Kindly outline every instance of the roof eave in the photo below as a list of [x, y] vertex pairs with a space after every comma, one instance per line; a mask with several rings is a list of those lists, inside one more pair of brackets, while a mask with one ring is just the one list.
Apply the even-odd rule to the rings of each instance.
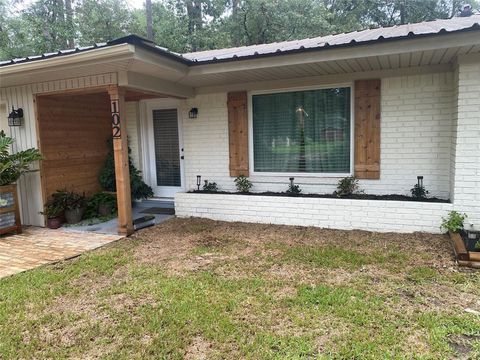
[[440, 36], [471, 32], [480, 32], [480, 25], [474, 24], [472, 27], [464, 29], [452, 31], [441, 31], [437, 33], [417, 34], [409, 33], [408, 35], [392, 38], [385, 38], [381, 37], [377, 39], [359, 42], [353, 41], [343, 44], [333, 45], [327, 44], [321, 47], [303, 48], [260, 54], [255, 54], [243, 56], [237, 56], [221, 59], [216, 58], [209, 60], [197, 61], [199, 60], [191, 60], [191, 66], [195, 66], [233, 62], [280, 56], [285, 55], [300, 54], [324, 51], [328, 50], [346, 48], [351, 48], [361, 46], [386, 43], [403, 41], [413, 39], [431, 38]]

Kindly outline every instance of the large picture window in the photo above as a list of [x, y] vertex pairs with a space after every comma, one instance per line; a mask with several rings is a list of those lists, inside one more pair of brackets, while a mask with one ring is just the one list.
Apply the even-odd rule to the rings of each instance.
[[252, 95], [252, 113], [254, 172], [291, 173], [334, 173], [345, 174], [350, 173], [351, 155], [351, 91], [349, 87], [335, 88]]

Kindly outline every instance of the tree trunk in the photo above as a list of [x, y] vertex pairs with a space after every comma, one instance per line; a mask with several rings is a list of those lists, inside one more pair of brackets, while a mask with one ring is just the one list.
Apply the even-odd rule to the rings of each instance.
[[145, 4], [146, 8], [146, 23], [147, 39], [153, 41], [154, 37], [153, 36], [153, 29], [152, 10], [152, 4], [151, 0], [146, 0]]
[[67, 45], [69, 49], [73, 49], [75, 47], [74, 38], [74, 30], [73, 17], [72, 0], [65, 0], [66, 21], [67, 29]]
[[192, 51], [198, 51], [198, 41], [197, 36], [198, 36], [197, 32], [203, 27], [202, 10], [202, 0], [188, 0], [186, 3], [188, 19], [188, 26], [189, 34], [191, 38], [191, 43]]

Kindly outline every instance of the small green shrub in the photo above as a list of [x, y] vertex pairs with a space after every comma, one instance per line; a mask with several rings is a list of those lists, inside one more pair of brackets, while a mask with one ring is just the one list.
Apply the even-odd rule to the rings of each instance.
[[464, 221], [467, 217], [467, 216], [464, 212], [463, 214], [456, 211], [450, 211], [447, 217], [442, 217], [442, 220], [441, 229], [446, 231], [459, 232], [464, 229]]
[[68, 191], [65, 189], [57, 190], [52, 196], [52, 203], [58, 206], [63, 208], [63, 210], [72, 210], [84, 207], [86, 204], [86, 199], [84, 195], [81, 195], [72, 191]]
[[335, 195], [339, 197], [343, 197], [355, 194], [361, 192], [359, 189], [358, 179], [354, 176], [351, 176], [340, 179], [337, 185], [337, 190], [335, 191]]
[[85, 211], [84, 218], [88, 219], [92, 218], [96, 218], [99, 214], [99, 206], [104, 205], [108, 206], [111, 210], [112, 215], [116, 211], [117, 207], [117, 202], [116, 195], [112, 193], [104, 192], [98, 192], [90, 197], [87, 201], [86, 209]]
[[[141, 173], [134, 165], [131, 156], [131, 150], [128, 146], [128, 152], [129, 156], [128, 160], [129, 164], [131, 195], [132, 200], [146, 199], [154, 196], [152, 188], [143, 181]], [[99, 182], [104, 191], [116, 192], [116, 185], [115, 166], [113, 146], [113, 140], [111, 137], [106, 143], [110, 150], [105, 161], [104, 166], [99, 175]]]
[[290, 183], [287, 190], [286, 191], [287, 194], [294, 195], [298, 195], [300, 194], [302, 190], [301, 190], [299, 185], [294, 184], [294, 178], [290, 178]]
[[40, 212], [40, 214], [44, 215], [49, 219], [51, 219], [59, 217], [63, 214], [64, 210], [64, 209], [61, 205], [56, 203], [51, 200], [46, 203], [44, 207], [44, 211]]
[[429, 193], [424, 186], [419, 184], [415, 184], [415, 186], [411, 189], [411, 193], [412, 197], [419, 199], [425, 199]]
[[212, 192], [216, 192], [218, 191], [218, 187], [216, 183], [214, 182], [210, 182], [207, 180], [203, 181], [205, 182], [203, 186], [203, 191]]
[[234, 181], [238, 192], [244, 193], [248, 193], [249, 192], [253, 185], [251, 181], [245, 176], [243, 175], [239, 175], [241, 176], [237, 176]]

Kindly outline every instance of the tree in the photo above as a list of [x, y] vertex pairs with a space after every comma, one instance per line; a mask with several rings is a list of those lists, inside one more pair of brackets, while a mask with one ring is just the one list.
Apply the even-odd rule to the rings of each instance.
[[154, 37], [153, 38], [153, 33], [152, 14], [152, 4], [151, 0], [146, 0], [145, 4], [146, 12], [146, 29], [147, 37], [148, 39], [153, 41]]
[[76, 27], [79, 35], [78, 42], [82, 45], [90, 45], [94, 43], [103, 42], [127, 35], [128, 35], [133, 19], [132, 12], [125, 0], [83, 0], [76, 8]]

